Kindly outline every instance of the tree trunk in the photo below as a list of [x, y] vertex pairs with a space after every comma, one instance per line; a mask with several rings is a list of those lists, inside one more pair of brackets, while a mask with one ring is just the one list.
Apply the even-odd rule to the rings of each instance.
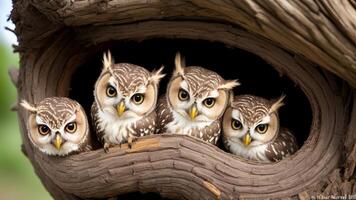
[[299, 151], [291, 157], [274, 164], [263, 164], [240, 159], [212, 145], [191, 137], [164, 134], [140, 138], [130, 150], [125, 146], [112, 148], [108, 154], [101, 149], [61, 158], [44, 156], [29, 143], [26, 127], [27, 113], [19, 107], [18, 114], [22, 133], [23, 149], [46, 188], [55, 199], [106, 198], [132, 192], [155, 192], [164, 197], [175, 199], [221, 199], [254, 198], [281, 198], [292, 197], [307, 200], [311, 195], [324, 194], [356, 194], [355, 180], [356, 136], [354, 132], [356, 125], [356, 94], [354, 88], [356, 84], [356, 4], [355, 0], [331, 1], [316, 0], [312, 1], [211, 1], [207, 0], [177, 1], [154, 0], [150, 1], [88, 0], [55, 0], [49, 1], [27, 0], [14, 0], [14, 8], [10, 17], [15, 22], [19, 46], [14, 49], [20, 53], [20, 73], [11, 71], [10, 75], [18, 89], [19, 98], [34, 102], [50, 96], [68, 96], [73, 75], [78, 68], [97, 52], [98, 45], [107, 45], [109, 41], [120, 41], [129, 40], [140, 41], [152, 38], [162, 38], [202, 40], [218, 42], [256, 54], [273, 66], [279, 73], [285, 75], [299, 87], [308, 99], [312, 110], [312, 118], [309, 136]]

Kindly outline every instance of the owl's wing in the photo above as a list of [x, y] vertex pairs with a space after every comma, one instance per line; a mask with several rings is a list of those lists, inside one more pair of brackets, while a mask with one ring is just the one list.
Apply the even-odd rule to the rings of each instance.
[[104, 144], [105, 140], [104, 142], [103, 135], [104, 137], [104, 132], [99, 126], [99, 119], [100, 121], [98, 114], [98, 108], [96, 103], [95, 101], [92, 105], [91, 110], [91, 115], [93, 128], [99, 141], [103, 144]]
[[131, 129], [134, 131], [130, 131], [131, 136], [138, 137], [142, 137], [142, 136], [155, 134], [156, 128], [156, 113], [157, 112], [153, 111], [151, 113], [145, 116], [141, 119], [137, 121], [131, 125]]
[[173, 121], [173, 118], [172, 113], [168, 105], [167, 99], [165, 95], [164, 95], [160, 97], [157, 104], [158, 104], [156, 110], [157, 115], [156, 122], [156, 134], [163, 133], [166, 131], [165, 125], [166, 126], [169, 122]]
[[268, 146], [266, 150], [266, 157], [271, 161], [277, 161], [281, 160], [286, 157], [293, 154], [294, 153], [298, 150], [298, 145], [296, 140], [294, 136], [288, 129], [282, 128], [281, 127], [279, 134], [275, 140], [270, 144]]
[[214, 145], [216, 145], [218, 140], [220, 136], [221, 131], [220, 120], [213, 121], [210, 125], [205, 127], [201, 129], [197, 129], [193, 130], [192, 135], [192, 136], [200, 138]]

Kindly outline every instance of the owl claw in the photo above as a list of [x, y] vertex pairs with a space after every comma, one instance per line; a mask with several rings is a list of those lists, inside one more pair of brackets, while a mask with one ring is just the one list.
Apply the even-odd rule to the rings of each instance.
[[109, 151], [110, 145], [108, 143], [104, 143], [104, 148], [103, 146], [105, 153], [109, 153]]
[[137, 138], [135, 137], [128, 137], [128, 147], [131, 149], [133, 145], [133, 143], [137, 141]]

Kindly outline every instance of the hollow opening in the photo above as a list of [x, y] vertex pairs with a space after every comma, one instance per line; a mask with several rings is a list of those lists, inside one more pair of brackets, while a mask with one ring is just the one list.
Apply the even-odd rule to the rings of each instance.
[[150, 39], [139, 42], [135, 41], [113, 41], [95, 46], [95, 53], [87, 58], [87, 62], [77, 68], [72, 77], [71, 86], [69, 93], [69, 97], [74, 99], [81, 103], [89, 116], [91, 104], [94, 100], [93, 93], [94, 85], [102, 69], [102, 55], [105, 50], [110, 49], [115, 59], [115, 63], [122, 62], [127, 62], [142, 66], [149, 70], [158, 69], [161, 65], [165, 66], [164, 72], [168, 75], [161, 81], [160, 88], [160, 95], [165, 93], [167, 84], [174, 69], [174, 58], [177, 51], [180, 51], [185, 58], [186, 66], [201, 66], [217, 72], [225, 79], [238, 79], [241, 85], [234, 89], [235, 95], [242, 94], [251, 94], [263, 97], [269, 99], [279, 98], [282, 94], [286, 95], [285, 104], [279, 111], [281, 124], [281, 127], [287, 127], [293, 132], [297, 139], [299, 146], [302, 146], [304, 142], [308, 137], [312, 119], [312, 113], [309, 101], [299, 86], [294, 83], [289, 77], [280, 75], [279, 72], [261, 58], [253, 53], [245, 51], [241, 49], [228, 47], [222, 43], [199, 40], [181, 39]]
[[156, 193], [147, 193], [133, 192], [131, 193], [123, 194], [116, 197], [115, 199], [135, 200], [139, 199], [142, 200], [169, 200], [169, 199], [161, 197], [160, 194]]

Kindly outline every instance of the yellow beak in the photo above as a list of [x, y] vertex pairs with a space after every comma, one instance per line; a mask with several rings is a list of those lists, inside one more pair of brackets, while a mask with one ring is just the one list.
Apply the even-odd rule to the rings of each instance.
[[123, 101], [122, 102], [121, 101], [119, 105], [117, 105], [117, 110], [119, 117], [121, 117], [125, 110], [125, 105]]
[[59, 150], [60, 150], [62, 143], [62, 139], [60, 135], [56, 135], [55, 142], [54, 140], [54, 145], [58, 151]]
[[243, 142], [245, 146], [248, 146], [251, 142], [251, 137], [249, 133], [247, 133], [243, 138]]
[[191, 118], [191, 120], [194, 120], [198, 114], [198, 111], [195, 105], [190, 109], [189, 114]]

